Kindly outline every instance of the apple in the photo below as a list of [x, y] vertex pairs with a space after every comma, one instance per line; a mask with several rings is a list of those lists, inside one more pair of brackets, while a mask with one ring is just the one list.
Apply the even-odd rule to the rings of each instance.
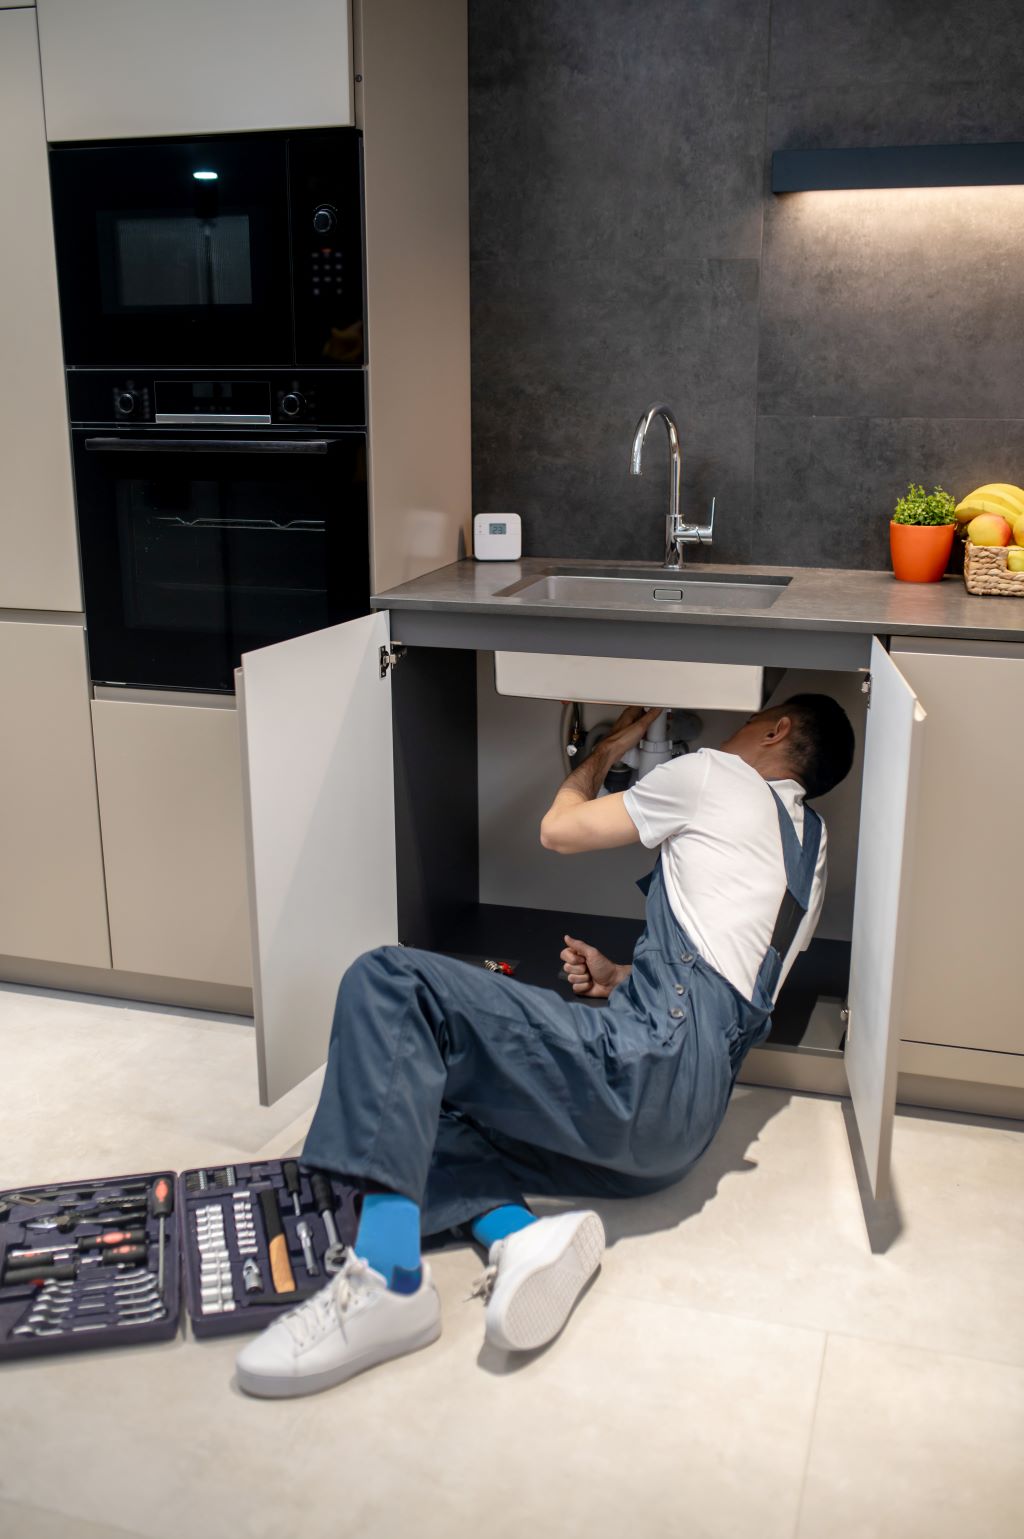
[[989, 514], [980, 514], [969, 523], [967, 531], [969, 540], [976, 545], [987, 546], [1004, 546], [1009, 545], [1012, 533], [1009, 523], [1001, 515]]
[[1007, 567], [1009, 571], [1024, 573], [1024, 549], [1014, 548], [1008, 552], [1007, 559]]
[[1013, 534], [1014, 539], [1017, 545], [1024, 547], [1024, 517], [1017, 524], [1014, 529]]

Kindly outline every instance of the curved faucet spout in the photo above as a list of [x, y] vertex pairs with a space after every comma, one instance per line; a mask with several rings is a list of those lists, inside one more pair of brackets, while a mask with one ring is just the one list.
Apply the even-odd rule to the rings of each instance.
[[682, 562], [680, 503], [681, 475], [681, 447], [678, 427], [671, 409], [665, 403], [652, 403], [638, 421], [631, 449], [630, 472], [634, 477], [642, 475], [642, 456], [647, 433], [656, 417], [660, 417], [664, 422], [668, 435], [670, 454], [670, 508], [666, 522], [666, 567], [679, 568]]

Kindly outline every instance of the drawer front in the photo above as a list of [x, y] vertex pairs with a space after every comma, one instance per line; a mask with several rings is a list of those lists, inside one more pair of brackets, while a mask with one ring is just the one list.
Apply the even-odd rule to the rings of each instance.
[[495, 652], [495, 683], [498, 694], [537, 698], [599, 703], [632, 703], [655, 707], [697, 710], [759, 711], [764, 695], [764, 670], [761, 666], [512, 652]]

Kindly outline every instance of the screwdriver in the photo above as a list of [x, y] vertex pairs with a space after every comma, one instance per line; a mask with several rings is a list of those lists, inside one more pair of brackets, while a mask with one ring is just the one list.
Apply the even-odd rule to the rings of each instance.
[[144, 1243], [147, 1237], [144, 1229], [114, 1230], [97, 1235], [82, 1237], [62, 1245], [13, 1250], [8, 1253], [9, 1261], [21, 1265], [51, 1255], [66, 1255], [127, 1244]]
[[158, 1279], [158, 1289], [162, 1298], [164, 1295], [166, 1228], [166, 1218], [173, 1208], [173, 1188], [170, 1181], [165, 1177], [161, 1176], [154, 1181], [150, 1196], [150, 1216], [159, 1218]]
[[292, 1199], [294, 1213], [301, 1218], [302, 1210], [300, 1196], [300, 1184], [298, 1167], [296, 1161], [285, 1161], [282, 1168], [285, 1185]]

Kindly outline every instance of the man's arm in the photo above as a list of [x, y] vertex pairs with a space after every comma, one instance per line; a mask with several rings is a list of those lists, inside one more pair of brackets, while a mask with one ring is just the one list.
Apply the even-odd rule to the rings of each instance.
[[607, 738], [603, 739], [583, 762], [571, 772], [556, 795], [541, 824], [540, 836], [543, 847], [562, 853], [574, 853], [622, 846], [639, 842], [639, 834], [625, 807], [623, 793], [615, 793], [598, 799], [598, 794], [610, 767], [639, 742], [659, 711], [633, 706], [624, 710]]

